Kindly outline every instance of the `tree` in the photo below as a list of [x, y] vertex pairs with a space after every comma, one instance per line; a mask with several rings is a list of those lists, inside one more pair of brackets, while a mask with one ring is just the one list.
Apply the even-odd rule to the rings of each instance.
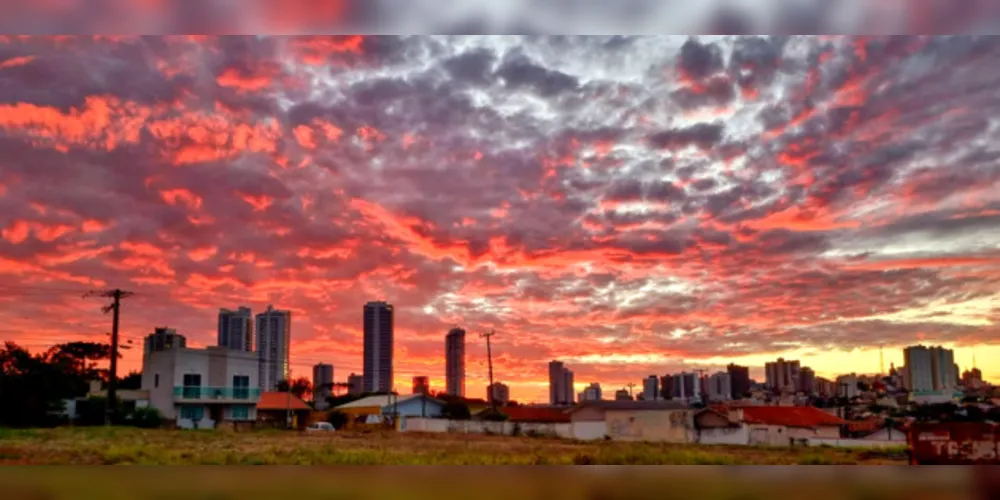
[[347, 414], [337, 411], [331, 411], [328, 416], [328, 421], [334, 428], [339, 430], [347, 423], [349, 418]]
[[[307, 394], [312, 393], [312, 384], [305, 376], [292, 380], [290, 393], [301, 399]], [[289, 391], [289, 385], [287, 380], [282, 380], [277, 383], [277, 390], [280, 392], [284, 392]]]
[[442, 409], [442, 416], [448, 419], [457, 420], [467, 420], [471, 418], [471, 413], [468, 405], [458, 401], [453, 400], [445, 403]]
[[133, 371], [119, 380], [118, 388], [124, 390], [137, 390], [141, 389], [142, 374], [139, 372]]

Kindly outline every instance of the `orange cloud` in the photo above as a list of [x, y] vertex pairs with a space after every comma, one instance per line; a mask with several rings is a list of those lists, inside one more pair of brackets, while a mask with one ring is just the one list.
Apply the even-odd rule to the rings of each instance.
[[35, 56], [24, 56], [20, 57], [16, 57], [5, 60], [0, 63], [0, 70], [10, 68], [27, 65], [28, 64], [35, 60]]
[[174, 206], [184, 206], [190, 209], [196, 210], [201, 208], [202, 204], [202, 198], [198, 196], [186, 189], [178, 188], [179, 189], [166, 190], [160, 191], [161, 198], [167, 203]]

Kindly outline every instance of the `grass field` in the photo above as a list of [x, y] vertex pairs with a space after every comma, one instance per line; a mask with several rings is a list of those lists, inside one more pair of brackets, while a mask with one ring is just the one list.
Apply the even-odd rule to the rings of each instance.
[[33, 430], [0, 430], [0, 465], [19, 464], [137, 464], [192, 465], [220, 464], [235, 465], [273, 464], [305, 465], [505, 465], [574, 464], [630, 465], [767, 464], [906, 464], [901, 450], [873, 452], [827, 448], [766, 448], [609, 442], [577, 442], [538, 438], [445, 434], [394, 433], [305, 433], [282, 431], [262, 431], [238, 433], [216, 431], [144, 430], [132, 428], [108, 428], [97, 427]]

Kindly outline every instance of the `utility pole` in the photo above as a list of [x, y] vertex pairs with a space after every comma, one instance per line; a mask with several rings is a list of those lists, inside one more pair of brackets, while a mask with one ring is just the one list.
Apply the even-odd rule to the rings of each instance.
[[489, 389], [488, 393], [492, 410], [496, 413], [496, 398], [494, 392], [494, 386], [491, 349], [491, 344], [490, 339], [495, 333], [494, 329], [489, 331], [490, 332], [481, 333], [480, 336], [485, 338], [487, 343], [488, 365], [489, 384]]
[[629, 390], [629, 394], [630, 398], [633, 397], [633, 388], [637, 385], [632, 382], [629, 382], [626, 386]]
[[103, 291], [91, 291], [84, 295], [84, 297], [98, 296], [114, 299], [111, 304], [102, 308], [102, 310], [106, 315], [109, 311], [113, 313], [113, 320], [111, 336], [111, 355], [109, 365], [109, 376], [108, 389], [106, 403], [105, 422], [107, 426], [111, 425], [113, 413], [116, 406], [117, 369], [120, 309], [121, 299], [126, 298], [133, 295], [133, 293], [117, 289]]

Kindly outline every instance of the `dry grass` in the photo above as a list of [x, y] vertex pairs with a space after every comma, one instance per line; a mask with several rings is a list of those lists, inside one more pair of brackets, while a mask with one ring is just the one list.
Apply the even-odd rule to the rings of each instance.
[[445, 434], [395, 433], [304, 433], [280, 431], [232, 432], [147, 430], [128, 428], [61, 428], [46, 430], [0, 430], [0, 464], [152, 464], [175, 465], [210, 464], [244, 465], [261, 464], [332, 465], [435, 465], [642, 464], [904, 464], [902, 457], [889, 454], [826, 448], [775, 449], [739, 447], [607, 442], [577, 442], [536, 438]]

